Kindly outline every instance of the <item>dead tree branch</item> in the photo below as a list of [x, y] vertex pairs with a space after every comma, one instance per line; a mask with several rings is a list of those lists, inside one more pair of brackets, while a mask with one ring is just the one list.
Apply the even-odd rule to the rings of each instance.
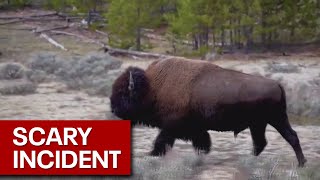
[[45, 33], [41, 33], [40, 36], [41, 38], [45, 38], [48, 42], [61, 49], [65, 51], [67, 51], [67, 49], [62, 45], [57, 42], [51, 38], [46, 34]]
[[109, 35], [106, 33], [102, 31], [96, 30], [95, 31], [100, 34], [108, 37]]
[[121, 49], [109, 47], [110, 46], [104, 46], [103, 48], [106, 53], [107, 51], [110, 55], [115, 56], [124, 56], [137, 57], [147, 59], [168, 59], [172, 58], [181, 59], [186, 59], [182, 57], [168, 55], [153, 53], [144, 52], [128, 50]]

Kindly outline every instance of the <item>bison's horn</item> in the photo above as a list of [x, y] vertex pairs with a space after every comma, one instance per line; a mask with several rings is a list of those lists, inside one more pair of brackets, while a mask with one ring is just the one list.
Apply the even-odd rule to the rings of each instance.
[[129, 90], [130, 91], [134, 89], [134, 83], [132, 75], [132, 73], [130, 70], [129, 84], [128, 88]]

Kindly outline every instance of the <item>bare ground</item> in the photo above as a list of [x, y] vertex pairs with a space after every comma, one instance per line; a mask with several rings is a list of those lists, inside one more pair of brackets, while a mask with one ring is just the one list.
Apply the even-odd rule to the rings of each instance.
[[[209, 132], [213, 142], [211, 154], [204, 156], [197, 156], [192, 147], [191, 143], [187, 143], [183, 141], [177, 141], [173, 149], [163, 158], [153, 158], [146, 155], [152, 149], [152, 143], [157, 134], [158, 130], [144, 127], [136, 127], [133, 131], [133, 156], [134, 176], [131, 178], [141, 179], [181, 179], [185, 178], [196, 179], [247, 179], [256, 176], [264, 179], [269, 176], [276, 178], [288, 177], [292, 176], [295, 179], [302, 176], [300, 170], [296, 168], [297, 162], [292, 149], [275, 129], [268, 126], [266, 136], [269, 143], [264, 152], [258, 157], [250, 156], [252, 147], [250, 132], [247, 130], [239, 134], [235, 140], [233, 133], [229, 133]], [[109, 107], [109, 100], [105, 98], [90, 96], [84, 93], [77, 91], [66, 91], [64, 85], [57, 83], [52, 83], [48, 84], [41, 84], [36, 94], [21, 96], [0, 96], [0, 113], [1, 119], [98, 119], [103, 120], [113, 117], [108, 113]], [[318, 138], [320, 131], [319, 126], [293, 126], [300, 138], [301, 144], [308, 160], [307, 167], [303, 169], [302, 173], [312, 171], [320, 166], [320, 144]], [[306, 177], [313, 176], [307, 173]]]

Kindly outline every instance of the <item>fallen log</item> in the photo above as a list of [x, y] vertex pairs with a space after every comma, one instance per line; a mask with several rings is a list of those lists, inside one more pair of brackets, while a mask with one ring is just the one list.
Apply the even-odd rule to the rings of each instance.
[[109, 35], [106, 33], [102, 31], [96, 30], [95, 29], [96, 32], [103, 35], [108, 37]]
[[43, 33], [43, 32], [55, 30], [60, 29], [65, 29], [69, 27], [69, 25], [64, 25], [66, 26], [61, 26], [55, 27], [44, 29], [35, 30], [34, 33]]
[[29, 16], [25, 17], [27, 16], [0, 16], [0, 19], [21, 19], [32, 18], [41, 17], [50, 16], [57, 15], [57, 12], [51, 12], [53, 13], [39, 14]]
[[87, 39], [85, 36], [79, 35], [76, 34], [63, 31], [51, 30], [50, 34], [51, 33], [54, 34], [58, 34], [59, 35], [60, 34], [65, 35], [72, 36], [82, 39]]
[[32, 31], [36, 28], [14, 28], [6, 27], [2, 27], [2, 29], [11, 30], [15, 30], [28, 31]]
[[0, 24], [1, 25], [5, 25], [17, 23], [28, 21], [48, 21], [61, 20], [61, 18], [25, 18], [21, 19], [13, 20], [1, 23]]
[[97, 30], [95, 30], [96, 32], [100, 34], [105, 36], [107, 39], [107, 43], [110, 41], [109, 36], [106, 32], [101, 31]]
[[21, 20], [15, 20], [2, 23], [0, 23], [0, 25], [5, 25], [17, 23], [26, 21], [23, 19], [19, 19]]
[[50, 43], [57, 47], [61, 48], [62, 50], [67, 51], [67, 49], [62, 45], [57, 42], [51, 38], [46, 34], [44, 33], [42, 33], [41, 32], [40, 37], [44, 38]]
[[85, 17], [70, 15], [62, 13], [58, 13], [57, 16], [66, 20], [67, 21], [75, 20], [79, 19], [83, 19]]
[[54, 30], [50, 31], [52, 33], [50, 34], [62, 35], [66, 35], [76, 37], [86, 42], [97, 44], [102, 47], [106, 46], [105, 45], [105, 44], [99, 41], [94, 40], [81, 35], [76, 34], [63, 31], [59, 31]]
[[[155, 53], [144, 52], [129, 50], [120, 49], [116, 48], [113, 48], [109, 46], [105, 46], [102, 48], [104, 51], [104, 52], [108, 53], [113, 56], [124, 56], [129, 57], [127, 56], [133, 57], [137, 57], [147, 59], [168, 59], [172, 58], [181, 59], [187, 59], [183, 57], [182, 57], [167, 55]], [[137, 59], [139, 58], [134, 58]]]

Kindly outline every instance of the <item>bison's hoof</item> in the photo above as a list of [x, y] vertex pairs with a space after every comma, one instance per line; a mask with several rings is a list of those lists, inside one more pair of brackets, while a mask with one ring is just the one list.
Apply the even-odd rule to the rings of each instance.
[[206, 149], [196, 149], [196, 151], [198, 155], [204, 154], [206, 154], [204, 155], [209, 154], [210, 150], [210, 148]]
[[304, 167], [304, 166], [307, 161], [308, 160], [304, 159], [300, 161], [299, 162], [298, 166], [300, 167]]
[[149, 155], [152, 156], [162, 156], [166, 154], [164, 152], [154, 151], [154, 150], [150, 152]]
[[264, 147], [258, 146], [257, 148], [256, 146], [253, 150], [253, 155], [255, 156], [259, 156], [264, 149]]

